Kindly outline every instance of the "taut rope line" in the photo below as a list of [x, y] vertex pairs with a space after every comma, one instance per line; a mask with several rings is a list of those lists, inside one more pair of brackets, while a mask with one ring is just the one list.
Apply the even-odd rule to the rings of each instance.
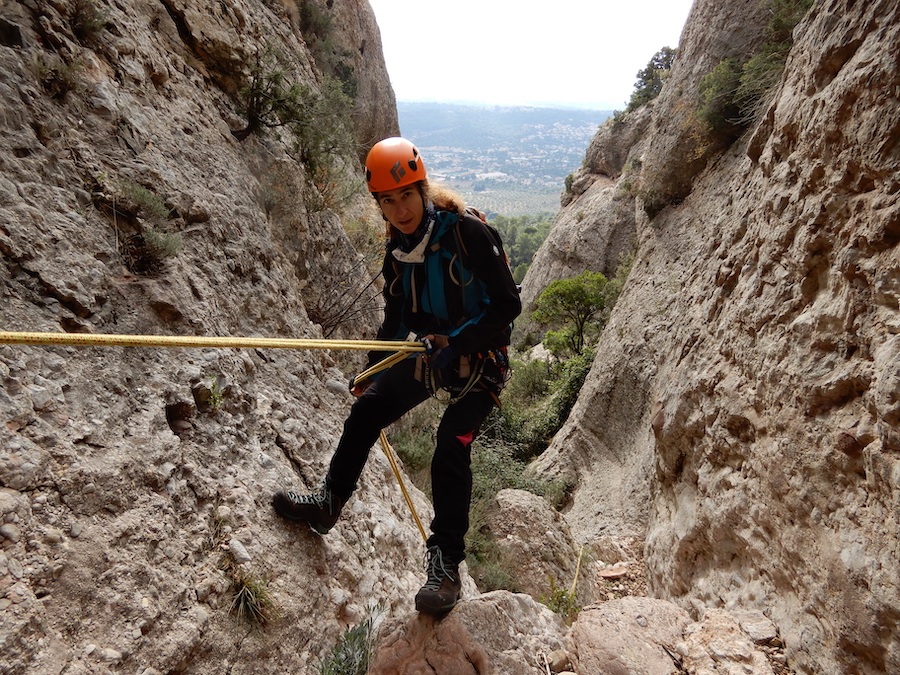
[[0, 343], [40, 345], [157, 347], [264, 348], [358, 350], [373, 350], [409, 353], [425, 351], [425, 346], [420, 342], [407, 341], [295, 339], [248, 337], [169, 336], [165, 335], [127, 335], [84, 333], [53, 333], [0, 331]]
[[[411, 354], [425, 351], [427, 347], [421, 342], [411, 341], [292, 339], [247, 337], [223, 337], [101, 334], [89, 333], [53, 333], [0, 331], [0, 344], [90, 346], [220, 348], [261, 348], [390, 351], [395, 353], [372, 366], [356, 377], [358, 381], [364, 380], [404, 359]], [[421, 536], [427, 541], [427, 535], [404, 483], [391, 446], [383, 429], [380, 434], [381, 445], [395, 476]]]
[[427, 535], [410, 496], [401, 477], [400, 471], [395, 459], [392, 446], [391, 446], [383, 429], [380, 431], [380, 441], [384, 452], [398, 481], [403, 496], [410, 510], [416, 525], [423, 539], [427, 542]]

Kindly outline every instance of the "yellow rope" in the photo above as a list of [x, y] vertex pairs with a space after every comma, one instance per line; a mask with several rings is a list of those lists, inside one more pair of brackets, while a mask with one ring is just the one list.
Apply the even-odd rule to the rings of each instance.
[[410, 496], [402, 479], [400, 471], [393, 453], [393, 449], [388, 440], [383, 429], [380, 434], [380, 440], [383, 450], [400, 485], [401, 491], [421, 535], [423, 540], [427, 541], [427, 535]]
[[578, 579], [585, 546], [583, 544], [580, 550], [575, 573], [572, 584], [570, 592], [570, 596], [574, 597], [576, 592]]
[[[391, 351], [395, 353], [375, 364], [356, 377], [360, 382], [404, 359], [410, 354], [425, 351], [424, 343], [413, 341], [292, 339], [245, 337], [168, 336], [156, 335], [127, 335], [80, 333], [53, 333], [0, 331], [0, 344], [58, 345], [77, 346], [174, 347], [318, 349]], [[427, 540], [426, 533], [405, 485], [391, 447], [383, 429], [380, 434], [381, 444], [399, 484], [403, 495], [423, 539]]]
[[305, 339], [246, 337], [171, 336], [161, 335], [126, 335], [83, 333], [53, 333], [0, 331], [0, 343], [15, 344], [85, 346], [148, 346], [171, 347], [251, 348], [318, 349], [353, 350], [378, 350], [408, 353], [423, 352], [426, 348], [421, 342], [407, 341]]
[[407, 353], [398, 351], [394, 354], [375, 364], [355, 377], [355, 382], [362, 382], [378, 372], [388, 368], [397, 363], [407, 358], [408, 354]]

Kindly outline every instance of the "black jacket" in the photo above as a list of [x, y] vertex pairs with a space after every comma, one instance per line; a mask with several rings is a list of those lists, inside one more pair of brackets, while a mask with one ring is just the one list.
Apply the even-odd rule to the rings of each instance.
[[[450, 334], [449, 343], [460, 356], [509, 345], [511, 323], [521, 313], [521, 301], [499, 238], [478, 218], [467, 214], [461, 218], [451, 212], [437, 210], [435, 216], [436, 224], [446, 224], [446, 230], [436, 243], [433, 233], [425, 254], [426, 263], [403, 263], [396, 260], [392, 252], [399, 244], [395, 240], [388, 244], [383, 265], [385, 309], [383, 322], [377, 333], [377, 339], [405, 340], [410, 332], [420, 336], [431, 333]], [[428, 282], [428, 269], [435, 269], [426, 262], [430, 256], [440, 256], [445, 302], [448, 316], [444, 319], [425, 309], [428, 305], [426, 295], [442, 285]], [[463, 274], [467, 287], [473, 276], [480, 282], [484, 300], [475, 311], [466, 312], [457, 259], [468, 272]], [[410, 288], [408, 292], [404, 288], [404, 273]], [[454, 335], [453, 330], [463, 324], [467, 324]], [[411, 273], [405, 272], [403, 267], [412, 265]]]

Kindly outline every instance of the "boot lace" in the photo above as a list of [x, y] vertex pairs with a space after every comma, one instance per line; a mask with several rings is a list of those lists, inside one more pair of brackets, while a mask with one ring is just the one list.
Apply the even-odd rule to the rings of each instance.
[[426, 566], [427, 580], [422, 590], [435, 591], [440, 589], [442, 582], [445, 577], [455, 582], [454, 577], [444, 564], [442, 552], [436, 545], [427, 550], [426, 555]]
[[310, 505], [325, 510], [330, 514], [332, 513], [334, 500], [331, 491], [326, 487], [322, 487], [318, 492], [310, 494], [299, 494], [292, 491], [287, 492], [289, 499], [297, 505]]

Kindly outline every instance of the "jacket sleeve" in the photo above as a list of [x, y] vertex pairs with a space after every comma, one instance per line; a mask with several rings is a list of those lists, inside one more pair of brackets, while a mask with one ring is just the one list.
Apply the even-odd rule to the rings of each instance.
[[508, 344], [508, 327], [521, 312], [522, 307], [518, 289], [514, 280], [501, 244], [497, 243], [485, 224], [477, 218], [467, 215], [460, 220], [459, 227], [460, 243], [464, 248], [465, 264], [486, 287], [489, 304], [479, 319], [465, 327], [457, 334], [448, 341], [459, 354], [469, 354]]

